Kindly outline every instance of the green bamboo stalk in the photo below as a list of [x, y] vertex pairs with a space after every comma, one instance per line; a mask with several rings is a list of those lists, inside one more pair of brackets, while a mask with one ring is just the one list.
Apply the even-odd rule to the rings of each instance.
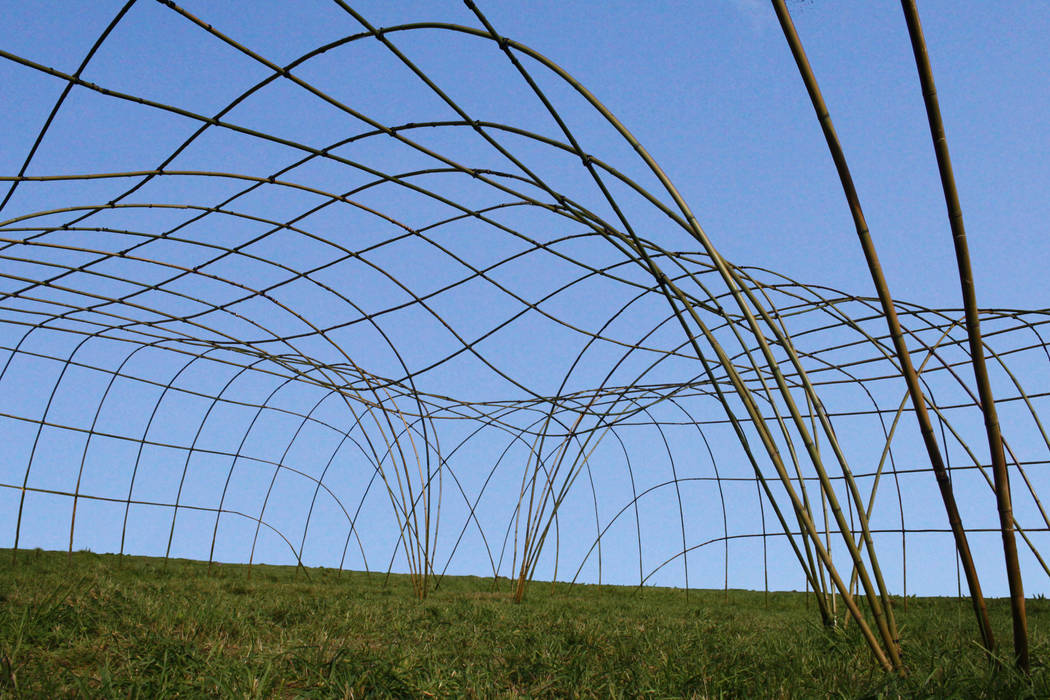
[[976, 570], [948, 475], [926, 407], [926, 403], [904, 339], [891, 295], [884, 277], [842, 149], [815, 77], [783, 0], [771, 0], [812, 102], [826, 139], [851, 211], [861, 246], [873, 280], [908, 389], [922, 436], [933, 468], [966, 577], [983, 645], [990, 653], [995, 647], [994, 637]]
[[947, 208], [958, 266], [973, 368], [989, 444], [1011, 601], [1015, 662], [1022, 671], [1029, 672], [1029, 660], [1024, 592], [1015, 539], [1009, 481], [997, 412], [985, 361], [974, 282], [962, 214], [927, 50], [916, 5], [914, 0], [901, 0], [918, 71]]

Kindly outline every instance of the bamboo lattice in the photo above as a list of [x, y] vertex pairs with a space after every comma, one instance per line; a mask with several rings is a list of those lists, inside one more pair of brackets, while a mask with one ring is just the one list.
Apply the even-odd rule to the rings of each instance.
[[[892, 595], [909, 594], [908, 570], [933, 557], [946, 572], [935, 585], [971, 591], [973, 582], [956, 569], [956, 543], [970, 538], [978, 575], [999, 576], [1002, 550], [987, 544], [1015, 526], [1024, 570], [1043, 581], [1050, 571], [1041, 553], [1050, 521], [1041, 502], [1050, 444], [1041, 416], [1048, 404], [1048, 310], [982, 309], [977, 337], [966, 309], [933, 309], [901, 300], [857, 296], [725, 260], [656, 162], [602, 103], [553, 61], [505, 35], [468, 1], [469, 25], [427, 21], [379, 28], [341, 0], [331, 5], [347, 30], [282, 58], [176, 3], [129, 0], [75, 65], [47, 65], [33, 56], [0, 51], [26, 102], [43, 106], [0, 179], [0, 420], [6, 445], [0, 479], [4, 531], [12, 549], [40, 546], [410, 573], [422, 597], [451, 572], [508, 577], [519, 600], [536, 579], [811, 590], [825, 624], [851, 614], [884, 668], [901, 667]], [[110, 47], [154, 24], [209, 48], [199, 67], [172, 59], [166, 78], [92, 70]], [[1003, 429], [1001, 473], [988, 455], [983, 394], [972, 370], [974, 352], [983, 351]], [[494, 114], [487, 104], [459, 97], [458, 81], [480, 81], [521, 101], [522, 114]], [[808, 67], [784, 5], [774, 1], [804, 76]], [[457, 73], [425, 50], [429, 44], [470, 58]], [[1013, 509], [1004, 521], [996, 504], [1007, 469], [1013, 482]], [[863, 218], [846, 170], [843, 181], [863, 240]], [[958, 501], [956, 534], [940, 500], [947, 493]], [[218, 87], [209, 94], [184, 87], [204, 75]], [[925, 445], [916, 424], [916, 406], [928, 416]]]

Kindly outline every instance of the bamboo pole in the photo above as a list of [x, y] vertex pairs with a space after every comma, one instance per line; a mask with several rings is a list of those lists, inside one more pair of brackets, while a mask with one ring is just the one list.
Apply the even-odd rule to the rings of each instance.
[[905, 379], [925, 446], [934, 472], [966, 576], [983, 645], [990, 653], [995, 647], [994, 638], [979, 580], [950, 482], [926, 408], [925, 399], [904, 340], [894, 304], [882, 271], [844, 155], [814, 74], [810, 66], [799, 37], [783, 0], [771, 0], [782, 28], [810, 97], [836, 167], [854, 222], [860, 242], [892, 339], [902, 374]]
[[902, 5], [917, 66], [951, 228], [960, 279], [972, 363], [989, 445], [1011, 602], [1015, 662], [1026, 674], [1029, 669], [1029, 660], [1025, 603], [1015, 538], [1009, 481], [997, 411], [985, 361], [975, 287], [962, 214], [931, 68], [915, 0], [902, 0]]

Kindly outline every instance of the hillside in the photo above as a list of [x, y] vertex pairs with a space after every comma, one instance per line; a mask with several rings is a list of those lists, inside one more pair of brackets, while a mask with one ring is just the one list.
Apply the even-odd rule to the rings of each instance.
[[[966, 600], [910, 598], [897, 606], [909, 676], [900, 679], [877, 670], [854, 628], [825, 630], [804, 594], [706, 591], [534, 583], [524, 604], [517, 605], [489, 579], [470, 577], [445, 578], [426, 601], [415, 600], [408, 577], [266, 566], [220, 565], [210, 570], [201, 562], [79, 553], [20, 551], [14, 564], [9, 550], [0, 552], [0, 696], [57, 696], [73, 694], [130, 697], [221, 695], [243, 697], [741, 697], [1050, 696], [1050, 676], [1044, 666], [1050, 605], [1040, 599], [1030, 601], [1035, 671], [1027, 681], [1011, 669], [995, 672], [972, 641], [972, 614]], [[1009, 611], [1005, 600], [991, 600], [991, 611], [1000, 640], [1008, 640]]]

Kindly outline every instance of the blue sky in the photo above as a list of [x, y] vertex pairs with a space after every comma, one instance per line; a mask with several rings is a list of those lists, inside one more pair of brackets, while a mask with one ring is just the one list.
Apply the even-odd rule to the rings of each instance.
[[[761, 2], [542, 2], [480, 4], [496, 30], [545, 54], [580, 81], [619, 118], [663, 168], [722, 255], [736, 264], [766, 268], [798, 280], [865, 296], [874, 293], [824, 140], [771, 8]], [[964, 4], [928, 1], [920, 7], [961, 198], [981, 307], [1045, 309], [1046, 221], [1050, 220], [1050, 156], [1049, 11], [1043, 3]], [[821, 2], [788, 3], [840, 136], [892, 292], [898, 300], [956, 309], [961, 299], [947, 220], [904, 19], [895, 3]], [[159, 3], [139, 1], [84, 70], [85, 81], [209, 116], [270, 72]], [[465, 224], [435, 231], [432, 244], [410, 239], [367, 253], [371, 268], [352, 259], [312, 276], [319, 285], [287, 285], [276, 296], [320, 328], [404, 301], [406, 292], [376, 271], [382, 266], [416, 291], [432, 291], [462, 275], [462, 268], [435, 254], [434, 243], [446, 244], [479, 268], [524, 249], [525, 243]], [[31, 175], [151, 170], [199, 127], [194, 120], [75, 87], [26, 172]], [[186, 392], [163, 399], [158, 441], [233, 452], [247, 430], [254, 461], [233, 471], [239, 509], [257, 509], [273, 462], [293, 462], [315, 477], [353, 449], [335, 433], [313, 425], [296, 433], [296, 419], [201, 402]], [[393, 41], [475, 119], [503, 121], [553, 137], [560, 136], [550, 117], [495, 47], [472, 37], [425, 30], [391, 35]], [[427, 391], [474, 399], [556, 391], [582, 344], [570, 331], [528, 314], [478, 346], [519, 384], [511, 387], [466, 353], [419, 378]], [[361, 41], [310, 61], [296, 73], [367, 117], [389, 125], [454, 118], [453, 112], [375, 41]], [[279, 65], [362, 27], [332, 2], [306, 3], [183, 3], [184, 9]], [[57, 380], [58, 364], [25, 358], [4, 375], [6, 415], [82, 426], [97, 420], [142, 433], [156, 388], [132, 388], [93, 419], [105, 383], [104, 371], [65, 374], [51, 409], [35, 389]], [[58, 12], [4, 0], [4, 51], [71, 74], [122, 2], [69, 3]], [[286, 81], [275, 82], [230, 112], [228, 121], [320, 149], [364, 128], [362, 123]], [[392, 378], [461, 346], [432, 316], [411, 307], [386, 314], [380, 327], [404, 357], [391, 354], [377, 329], [356, 324], [331, 335], [367, 370]], [[346, 422], [342, 407], [314, 389], [279, 386], [268, 376], [251, 383], [206, 360], [180, 373], [178, 363], [146, 351], [127, 361], [139, 377], [203, 392], [245, 395]], [[0, 175], [16, 175], [64, 82], [9, 60], [0, 60]], [[208, 263], [213, 278], [171, 283], [169, 290], [227, 301], [240, 293], [227, 279], [258, 289], [283, 277], [265, 258], [304, 271], [332, 256], [328, 246], [285, 232], [253, 245], [254, 258]], [[30, 486], [67, 489], [83, 454], [95, 487], [107, 493], [110, 464], [125, 481], [131, 457], [126, 444], [49, 429], [42, 431]], [[281, 145], [210, 128], [168, 167], [267, 176], [303, 155]], [[586, 149], [655, 191], [659, 186], [619, 136], [564, 84], [529, 64]], [[157, 499], [177, 488], [179, 468], [204, 476], [186, 491], [210, 504], [229, 462], [218, 454], [147, 448], [140, 487]], [[200, 265], [208, 244], [236, 245], [265, 224], [214, 216], [181, 234], [201, 246], [150, 243], [151, 258], [170, 267], [140, 264], [133, 279], [150, 284], [173, 268]], [[0, 217], [110, 201], [130, 185], [125, 179], [21, 184]], [[624, 463], [610, 435], [593, 454], [616, 467], [589, 477], [600, 506], [588, 510], [591, 490], [565, 505], [565, 522], [605, 523], [627, 498]], [[432, 301], [463, 338], [478, 338], [519, 308], [502, 296], [483, 302], [467, 284]], [[576, 160], [507, 135], [500, 138], [551, 183], [607, 216]], [[603, 323], [630, 292], [598, 279], [544, 303], [548, 311], [583, 327]], [[552, 254], [501, 266], [495, 277], [521, 297], [535, 300], [580, 272]], [[185, 177], [153, 179], [134, 201], [213, 205], [244, 186], [241, 180]], [[646, 571], [681, 548], [677, 499], [663, 486], [645, 501]], [[426, 20], [477, 26], [468, 8], [456, 2], [354, 3], [374, 27]], [[393, 234], [360, 209], [332, 207], [305, 218], [301, 228], [326, 236], [349, 236], [354, 251]], [[677, 497], [689, 505], [687, 547], [721, 535], [720, 501], [705, 481], [682, 486]], [[444, 206], [396, 188], [374, 187], [358, 200], [420, 227], [447, 214]], [[633, 339], [656, 326], [652, 344], [675, 347], [682, 341], [665, 308], [642, 300], [610, 328], [617, 338]], [[263, 188], [238, 200], [239, 211], [283, 222], [320, 201], [306, 190]], [[269, 331], [304, 333], [304, 318], [249, 301], [215, 327], [252, 339], [262, 331], [240, 318], [264, 319]], [[391, 172], [434, 166], [432, 161], [388, 141], [365, 140], [338, 152]], [[187, 218], [185, 211], [132, 209], [97, 213], [92, 225], [132, 231], [161, 232]], [[947, 540], [917, 538], [908, 557], [940, 556], [940, 570], [911, 575], [910, 591], [935, 592], [955, 588]], [[301, 185], [342, 193], [368, 180], [359, 170], [314, 160], [286, 178]], [[636, 428], [621, 436], [637, 462], [657, 464], [644, 478], [657, 485], [677, 470], [653, 429]], [[415, 134], [421, 144], [482, 166], [507, 168], [487, 145], [434, 129]], [[41, 546], [65, 547], [67, 502], [40, 494], [31, 519]], [[75, 350], [56, 333], [26, 345], [113, 370], [127, 354], [101, 342]], [[642, 235], [672, 250], [696, 250], [699, 244], [626, 195]], [[36, 425], [5, 418], [9, 438], [3, 483], [20, 485]], [[292, 478], [271, 517], [278, 528], [298, 531], [311, 487]], [[615, 347], [596, 347], [571, 374], [568, 388], [595, 387], [620, 355]], [[752, 484], [727, 486], [737, 534], [754, 533], [759, 507]], [[708, 479], [713, 469], [691, 428], [674, 427], [670, 447], [691, 458], [686, 474]], [[755, 543], [735, 543], [730, 586], [762, 587]], [[215, 518], [188, 512], [174, 552], [199, 557]], [[152, 552], [168, 537], [162, 508], [144, 507], [133, 548]], [[504, 220], [544, 240], [575, 232], [537, 213], [508, 211]], [[720, 585], [721, 550], [705, 546], [694, 557], [691, 585]], [[637, 581], [637, 563], [625, 547], [606, 547], [606, 580]], [[427, 176], [427, 186], [476, 206], [493, 201], [457, 181]], [[1047, 365], [1027, 354], [1013, 364], [1031, 392], [1046, 390]], [[127, 236], [114, 232], [50, 239], [105, 250], [123, 249]], [[728, 428], [711, 427], [715, 463], [740, 468]], [[565, 241], [561, 249], [601, 265], [616, 262], [610, 250], [588, 241]], [[130, 263], [110, 264], [112, 278], [91, 278], [90, 293], [119, 295]], [[989, 593], [1003, 593], [993, 535], [974, 546], [988, 558]], [[4, 260], [5, 292], [41, 272], [25, 261]], [[802, 588], [787, 551], [776, 551], [777, 588]], [[983, 485], [964, 479], [978, 527], [990, 523]], [[451, 570], [483, 572], [488, 563], [473, 539]], [[691, 379], [700, 369], [678, 360], [646, 376], [651, 380]], [[1047, 458], [1027, 422], [1015, 440], [1023, 459]], [[193, 309], [184, 296], [154, 294], [148, 304], [177, 316]], [[473, 459], [485, 463], [506, 446], [506, 435], [476, 439]], [[114, 531], [85, 525], [83, 547], [113, 549]], [[390, 528], [381, 498], [363, 506], [375, 534]], [[242, 559], [247, 535], [231, 522], [224, 558]], [[359, 493], [368, 469], [339, 472], [338, 488]], [[909, 422], [898, 438], [903, 461], [920, 459]], [[933, 493], [927, 474], [911, 483], [916, 513]], [[315, 532], [314, 557], [327, 558], [344, 542]], [[630, 381], [647, 363], [636, 353], [609, 381]], [[565, 537], [566, 561], [579, 561], [591, 540]], [[863, 436], [849, 442], [859, 464], [878, 459]], [[312, 339], [297, 348], [329, 361], [332, 345]], [[487, 471], [462, 468], [467, 489], [479, 490]], [[87, 258], [52, 250], [48, 261], [73, 265]], [[493, 513], [514, 493], [508, 476], [494, 500]], [[4, 346], [10, 349], [23, 331], [5, 322]], [[460, 426], [447, 422], [443, 448], [461, 438]], [[279, 542], [262, 550], [278, 561], [288, 553]], [[1032, 592], [1047, 588], [1042, 573], [1031, 569]], [[98, 523], [111, 521], [113, 508], [96, 504]], [[4, 508], [18, 507], [14, 489], [3, 489]], [[390, 556], [388, 543], [376, 547], [369, 564]], [[842, 407], [858, 398], [828, 389]], [[677, 571], [652, 580], [681, 586]], [[968, 415], [957, 420], [970, 431], [979, 425]]]

